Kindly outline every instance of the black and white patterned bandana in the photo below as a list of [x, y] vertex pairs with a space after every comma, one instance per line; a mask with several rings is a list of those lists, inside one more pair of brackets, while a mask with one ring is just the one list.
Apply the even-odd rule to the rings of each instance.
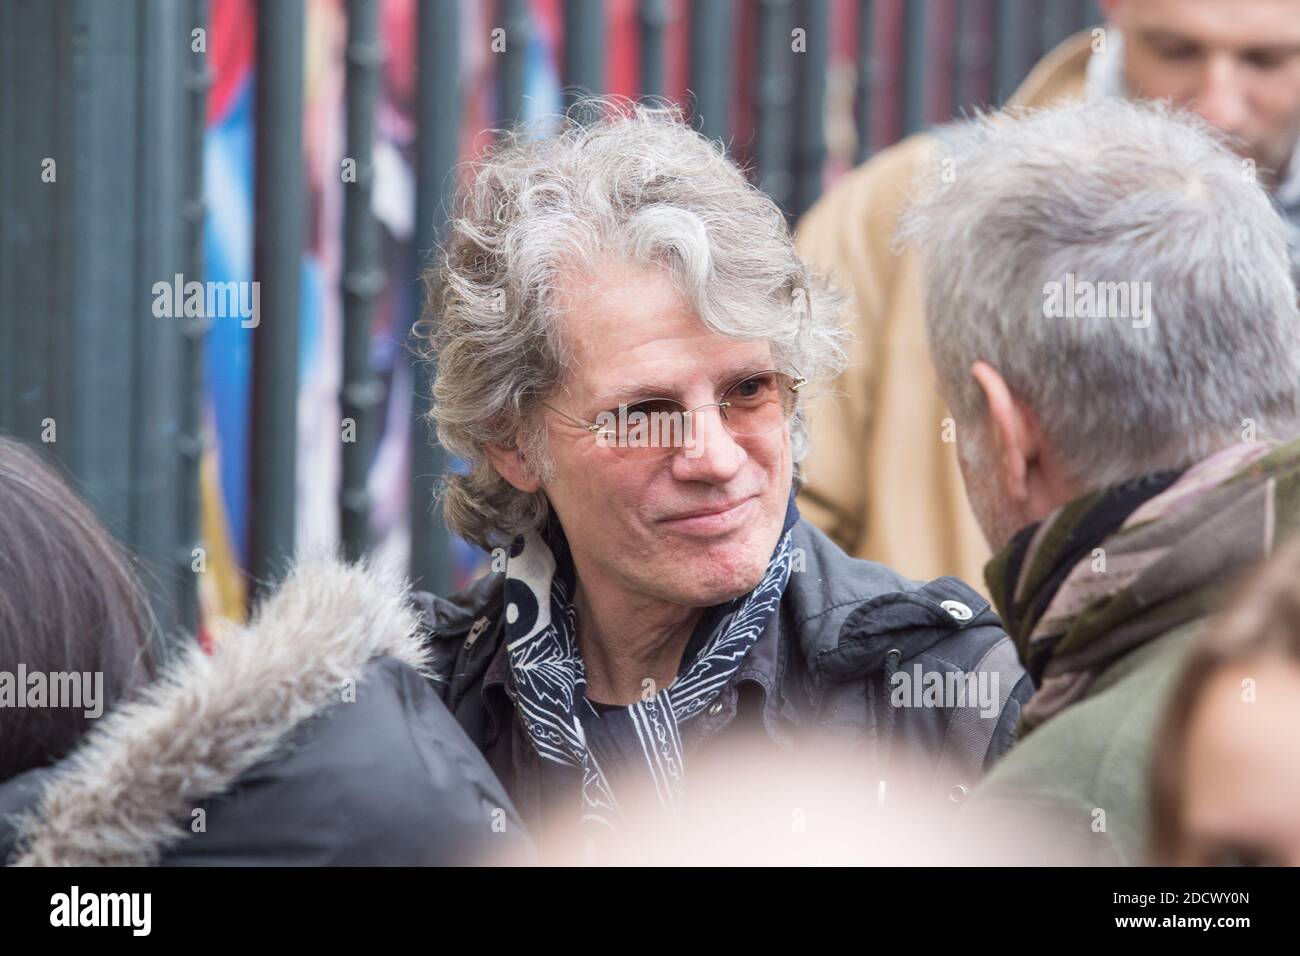
[[791, 531], [799, 516], [791, 494], [781, 535], [761, 581], [751, 592], [710, 610], [705, 617], [717, 622], [711, 635], [670, 686], [627, 707], [598, 712], [586, 699], [584, 666], [578, 649], [576, 611], [573, 603], [575, 572], [563, 533], [552, 523], [549, 542], [539, 531], [515, 539], [507, 557], [505, 591], [505, 637], [520, 716], [540, 757], [581, 774], [581, 822], [616, 828], [620, 810], [611, 780], [617, 778], [621, 792], [634, 787], [651, 787], [661, 809], [675, 818], [684, 795], [684, 752], [679, 728], [706, 708], [726, 686], [778, 608], [792, 568]]

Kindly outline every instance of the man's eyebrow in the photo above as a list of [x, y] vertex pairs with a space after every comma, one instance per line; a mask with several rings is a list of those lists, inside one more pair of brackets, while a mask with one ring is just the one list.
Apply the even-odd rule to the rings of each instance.
[[1285, 43], [1271, 44], [1265, 43], [1263, 44], [1254, 44], [1244, 47], [1237, 51], [1238, 55], [1257, 54], [1261, 53], [1280, 58], [1300, 54], [1300, 43]]
[[1196, 38], [1188, 36], [1163, 28], [1145, 28], [1139, 30], [1139, 34], [1146, 42], [1181, 44], [1198, 48], [1202, 47], [1203, 43]]
[[617, 387], [605, 394], [601, 404], [616, 404], [630, 400], [637, 400], [655, 397], [676, 397], [673, 386], [648, 381], [639, 383], [626, 383]]
[[[1201, 50], [1204, 46], [1203, 41], [1164, 28], [1149, 28], [1138, 31], [1146, 42], [1183, 44]], [[1253, 43], [1236, 50], [1236, 55], [1263, 53], [1276, 56], [1286, 56], [1300, 53], [1300, 43]]]

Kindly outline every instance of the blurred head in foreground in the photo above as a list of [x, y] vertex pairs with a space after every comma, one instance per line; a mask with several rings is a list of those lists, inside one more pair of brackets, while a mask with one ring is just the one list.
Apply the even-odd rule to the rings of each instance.
[[[862, 748], [810, 741], [794, 750], [776, 754], [755, 737], [693, 766], [689, 797], [674, 820], [666, 821], [653, 794], [636, 794], [624, 804], [621, 824], [615, 839], [575, 821], [562, 821], [535, 836], [546, 849], [545, 865], [656, 866], [978, 866], [1043, 863], [1033, 846], [1005, 837], [1016, 832], [1017, 819], [999, 813], [970, 820], [963, 816], [962, 807], [925, 785], [934, 769], [920, 754], [899, 753], [886, 795]], [[534, 863], [533, 857], [517, 855], [503, 854], [484, 860], [489, 864]]]
[[1283, 551], [1252, 580], [1195, 651], [1174, 692], [1156, 748], [1153, 793], [1153, 853], [1156, 863], [1194, 865], [1300, 865], [1300, 747], [1295, 746], [1300, 722], [1300, 542]]

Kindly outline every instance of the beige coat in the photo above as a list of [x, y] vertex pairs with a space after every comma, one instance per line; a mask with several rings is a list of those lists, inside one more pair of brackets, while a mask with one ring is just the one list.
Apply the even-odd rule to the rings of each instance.
[[[951, 573], [984, 591], [983, 567], [990, 553], [966, 500], [944, 404], [940, 399], [926, 344], [917, 263], [909, 252], [898, 256], [890, 247], [911, 183], [934, 139], [919, 133], [883, 151], [839, 180], [800, 221], [796, 238], [799, 251], [814, 271], [827, 275], [854, 298], [856, 318], [849, 367], [830, 394], [813, 402], [809, 411], [813, 447], [803, 466], [805, 481], [798, 503], [802, 514], [853, 555], [879, 561], [910, 577], [927, 579]], [[1086, 32], [1070, 38], [1046, 56], [1026, 79], [1011, 101], [1037, 107], [1083, 92], [1091, 39]]]

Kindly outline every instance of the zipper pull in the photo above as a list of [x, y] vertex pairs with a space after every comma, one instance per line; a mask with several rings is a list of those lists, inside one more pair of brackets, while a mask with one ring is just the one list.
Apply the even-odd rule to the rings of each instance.
[[480, 635], [486, 628], [489, 622], [488, 617], [481, 617], [475, 621], [471, 628], [463, 645], [463, 650], [469, 650]]

